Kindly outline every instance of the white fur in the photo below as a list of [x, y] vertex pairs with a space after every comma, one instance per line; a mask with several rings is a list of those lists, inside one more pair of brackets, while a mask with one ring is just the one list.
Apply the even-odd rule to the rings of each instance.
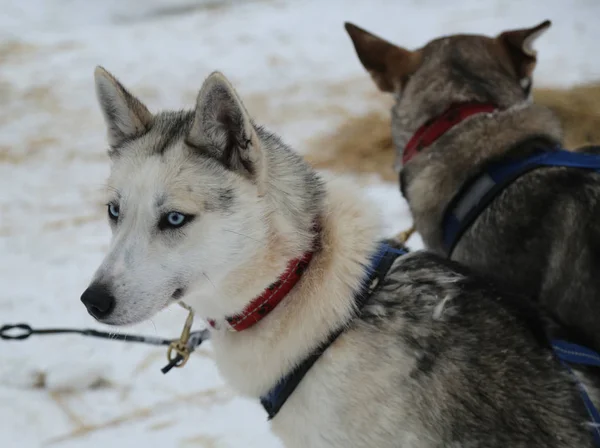
[[278, 379], [311, 351], [319, 341], [325, 340], [331, 330], [349, 319], [354, 305], [354, 293], [359, 287], [369, 257], [375, 249], [374, 243], [380, 233], [376, 214], [350, 183], [341, 179], [328, 184], [323, 230], [323, 250], [316, 254], [298, 285], [294, 287], [285, 300], [260, 322], [251, 328], [239, 333], [222, 329], [213, 335], [216, 362], [221, 372], [230, 384], [243, 394], [258, 397], [272, 387]]
[[[262, 217], [268, 208], [252, 186], [238, 187], [243, 181], [226, 172], [221, 175], [190, 168], [181, 173], [176, 168], [184, 157], [175, 151], [163, 160], [157, 157], [140, 159], [133, 154], [124, 154], [114, 166], [109, 180], [108, 201], [114, 200], [115, 190], [121, 195], [121, 222], [115, 227], [111, 247], [95, 278], [112, 280], [114, 294], [117, 300], [117, 311], [107, 323], [124, 324], [146, 319], [172, 302], [171, 297], [177, 288], [186, 288], [186, 300], [194, 306], [201, 315], [219, 317], [238, 312], [246, 305], [248, 294], [259, 293], [271, 280], [271, 276], [265, 274], [245, 283], [248, 292], [237, 297], [242, 285], [228, 284], [226, 280], [229, 273], [252, 261], [255, 254], [262, 252], [268, 244], [269, 229], [261, 225]], [[202, 207], [204, 198], [201, 189], [188, 193], [184, 187], [191, 177], [206, 189], [228, 186], [237, 189], [238, 200], [244, 202], [244, 207], [235, 208], [228, 214], [205, 212]], [[156, 224], [161, 214], [173, 210], [198, 215], [182, 232], [180, 241], [156, 231]], [[288, 257], [284, 254], [274, 258], [271, 267], [278, 270], [285, 266]], [[167, 200], [159, 211], [154, 204], [160, 195], [167, 195]]]

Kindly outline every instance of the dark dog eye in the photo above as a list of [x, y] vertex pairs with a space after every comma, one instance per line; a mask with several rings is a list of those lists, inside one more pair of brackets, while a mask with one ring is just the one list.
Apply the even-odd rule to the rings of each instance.
[[174, 211], [164, 214], [161, 218], [158, 225], [159, 229], [163, 230], [168, 229], [174, 229], [179, 228], [191, 221], [194, 217], [193, 215], [189, 215]]
[[120, 209], [119, 210], [119, 205], [114, 203], [110, 203], [107, 205], [109, 218], [113, 221], [117, 221], [119, 217]]

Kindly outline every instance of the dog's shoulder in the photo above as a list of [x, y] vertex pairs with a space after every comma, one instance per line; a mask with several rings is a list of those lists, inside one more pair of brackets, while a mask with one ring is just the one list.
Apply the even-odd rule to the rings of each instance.
[[441, 327], [443, 323], [461, 324], [457, 328], [479, 327], [481, 322], [506, 329], [507, 325], [520, 328], [534, 340], [537, 346], [548, 348], [548, 340], [546, 335], [547, 321], [540, 309], [530, 300], [487, 277], [477, 274], [465, 266], [428, 251], [419, 251], [401, 257], [395, 262], [378, 292], [371, 297], [360, 318], [371, 323], [381, 322], [381, 316], [386, 315], [393, 319], [409, 320], [414, 324]]

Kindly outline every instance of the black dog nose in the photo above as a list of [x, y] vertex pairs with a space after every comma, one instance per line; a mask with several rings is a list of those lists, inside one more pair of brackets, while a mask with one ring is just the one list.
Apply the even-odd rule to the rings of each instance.
[[115, 299], [106, 285], [98, 283], [94, 283], [87, 288], [81, 296], [81, 300], [86, 307], [90, 315], [97, 319], [106, 318], [113, 311], [115, 304]]

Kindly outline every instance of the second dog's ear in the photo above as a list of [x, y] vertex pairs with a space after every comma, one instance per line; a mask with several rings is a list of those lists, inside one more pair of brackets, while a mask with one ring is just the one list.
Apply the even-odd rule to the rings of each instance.
[[261, 174], [262, 156], [259, 142], [250, 117], [236, 91], [224, 75], [218, 72], [214, 72], [207, 78], [198, 94], [193, 125], [187, 137], [187, 143], [198, 150], [217, 159], [229, 169], [251, 178], [255, 178]]
[[410, 51], [395, 45], [356, 26], [350, 23], [345, 23], [345, 28], [352, 40], [359, 59], [364, 67], [368, 71], [379, 88], [385, 92], [396, 92], [400, 90], [409, 78], [417, 69], [421, 60], [421, 55], [419, 51]]
[[551, 26], [551, 22], [547, 20], [534, 27], [530, 28], [506, 31], [500, 34], [497, 39], [501, 45], [505, 48], [519, 78], [522, 79], [530, 78], [536, 63], [536, 52], [533, 48], [533, 42]]
[[113, 150], [124, 142], [144, 134], [150, 127], [153, 119], [152, 115], [143, 103], [136, 98], [124, 88], [122, 84], [111, 74], [103, 68], [98, 66], [95, 71], [95, 82], [97, 98], [101, 107], [107, 128], [108, 142]]

